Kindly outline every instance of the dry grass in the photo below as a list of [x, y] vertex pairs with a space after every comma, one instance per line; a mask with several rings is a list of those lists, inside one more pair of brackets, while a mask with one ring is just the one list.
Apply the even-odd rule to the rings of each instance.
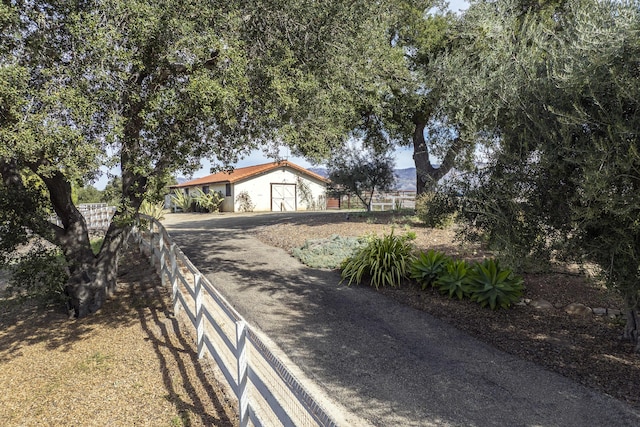
[[97, 313], [82, 320], [69, 320], [58, 305], [44, 307], [41, 301], [0, 300], [0, 390], [0, 423], [5, 426], [52, 426], [67, 425], [100, 426], [237, 426], [234, 404], [216, 380], [213, 366], [206, 360], [198, 361], [192, 336], [178, 330], [179, 320], [174, 317], [167, 291], [158, 285], [159, 279], [138, 254], [130, 254], [123, 258], [116, 296]]

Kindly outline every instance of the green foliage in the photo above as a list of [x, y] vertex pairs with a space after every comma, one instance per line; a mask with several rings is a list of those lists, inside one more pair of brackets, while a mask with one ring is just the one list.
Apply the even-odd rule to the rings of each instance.
[[351, 257], [366, 244], [366, 240], [362, 238], [350, 237], [344, 237], [337, 235], [333, 235], [325, 239], [315, 239], [307, 240], [302, 247], [293, 249], [292, 254], [307, 266], [315, 268], [329, 268], [334, 269], [340, 267], [344, 260]]
[[522, 278], [513, 274], [510, 269], [502, 269], [495, 260], [490, 259], [480, 263], [476, 263], [473, 268], [469, 280], [469, 293], [472, 300], [477, 302], [483, 307], [488, 305], [491, 309], [502, 308], [507, 308], [513, 303], [518, 302], [522, 294], [524, 288]]
[[164, 207], [164, 202], [162, 201], [156, 203], [152, 203], [145, 199], [142, 203], [139, 209], [139, 213], [150, 216], [159, 221], [165, 218], [164, 217], [165, 210]]
[[434, 287], [437, 287], [441, 293], [446, 294], [451, 298], [456, 297], [460, 300], [467, 296], [471, 296], [470, 279], [473, 274], [467, 262], [463, 260], [449, 260], [434, 282]]
[[244, 190], [237, 195], [235, 201], [237, 205], [239, 212], [253, 212], [255, 206], [252, 202], [251, 198], [248, 191]]
[[9, 283], [7, 288], [7, 292], [23, 296], [43, 298], [49, 300], [64, 300], [64, 287], [68, 278], [65, 259], [57, 249], [46, 248], [41, 245], [36, 245], [28, 252], [15, 260], [7, 266], [9, 273]]
[[90, 243], [93, 254], [96, 255], [98, 254], [100, 250], [104, 239], [102, 238], [98, 238], [96, 239], [91, 239]]
[[177, 190], [171, 197], [172, 204], [179, 208], [184, 212], [188, 212], [192, 209], [192, 205], [194, 200], [191, 196], [179, 190]]
[[388, 153], [378, 152], [373, 148], [362, 150], [351, 148], [345, 148], [334, 155], [328, 169], [330, 179], [334, 188], [334, 192], [338, 189], [355, 196], [362, 202], [369, 212], [374, 191], [386, 191], [391, 189], [395, 181], [395, 177], [393, 169], [394, 161]]
[[414, 248], [409, 238], [405, 236], [397, 236], [392, 233], [381, 237], [373, 236], [369, 238], [367, 244], [354, 255], [342, 262], [342, 281], [348, 280], [348, 286], [353, 283], [360, 284], [365, 278], [369, 280], [370, 285], [375, 287], [386, 286], [397, 287], [401, 285], [402, 281], [408, 277], [411, 264], [416, 256], [412, 253]]
[[120, 176], [115, 176], [110, 178], [102, 193], [101, 202], [106, 203], [110, 206], [119, 206], [122, 201], [122, 180]]
[[458, 210], [458, 202], [456, 196], [445, 191], [437, 191], [426, 192], [417, 196], [416, 201], [416, 214], [425, 226], [435, 228], [445, 228], [450, 227], [454, 223]]
[[84, 204], [101, 203], [103, 196], [102, 192], [91, 185], [86, 185], [82, 187], [75, 188], [75, 192], [77, 196], [77, 204]]
[[416, 280], [422, 285], [422, 289], [424, 289], [433, 283], [445, 268], [450, 261], [450, 258], [443, 253], [432, 249], [425, 252], [420, 252], [413, 262], [411, 263], [410, 272], [410, 277]]
[[214, 191], [205, 193], [202, 189], [198, 188], [193, 198], [197, 206], [209, 212], [214, 212], [218, 211], [221, 207], [224, 200], [224, 196], [219, 192]]

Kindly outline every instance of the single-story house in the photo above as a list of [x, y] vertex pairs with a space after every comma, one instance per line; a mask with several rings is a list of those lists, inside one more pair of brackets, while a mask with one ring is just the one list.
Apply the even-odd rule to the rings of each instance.
[[237, 212], [245, 210], [262, 211], [283, 211], [316, 210], [326, 209], [326, 190], [329, 180], [315, 173], [288, 161], [283, 161], [234, 169], [233, 171], [223, 171], [176, 185], [170, 187], [173, 192], [181, 191], [192, 196], [199, 188], [205, 193], [216, 191], [221, 193], [225, 197], [220, 210], [226, 212]]

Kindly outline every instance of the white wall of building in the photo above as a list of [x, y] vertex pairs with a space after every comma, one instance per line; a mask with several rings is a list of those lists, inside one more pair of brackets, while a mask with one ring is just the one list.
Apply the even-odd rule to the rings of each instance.
[[[296, 210], [325, 209], [325, 200], [326, 186], [322, 181], [316, 180], [289, 168], [283, 167], [238, 183], [233, 186], [233, 201], [243, 191], [247, 191], [254, 206], [254, 211], [265, 211], [280, 210], [281, 205], [286, 210], [294, 210], [294, 205]], [[282, 204], [276, 203], [275, 209], [273, 201], [274, 196], [272, 184], [288, 184], [295, 187], [295, 201], [291, 203]], [[301, 187], [309, 188], [308, 197], [304, 197], [304, 192]], [[239, 211], [239, 205], [236, 201], [235, 206], [235, 211]]]
[[[326, 184], [307, 175], [290, 168], [282, 167], [257, 176], [230, 185], [230, 193], [228, 197], [226, 184], [210, 184], [188, 187], [188, 193], [193, 196], [198, 190], [208, 186], [210, 192], [219, 192], [225, 197], [222, 206], [222, 212], [239, 212], [241, 208], [237, 196], [244, 191], [248, 193], [255, 212], [271, 211], [316, 210], [326, 210]], [[286, 200], [278, 200], [279, 191], [284, 188], [292, 197], [286, 196]], [[185, 192], [187, 188], [181, 188], [180, 191]]]

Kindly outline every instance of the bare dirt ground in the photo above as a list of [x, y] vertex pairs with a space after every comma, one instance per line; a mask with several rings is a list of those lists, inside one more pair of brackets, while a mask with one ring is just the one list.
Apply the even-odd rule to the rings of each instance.
[[94, 426], [234, 426], [238, 424], [233, 398], [229, 398], [213, 374], [215, 368], [208, 359], [198, 361], [193, 337], [186, 333], [187, 328], [177, 328], [181, 321], [173, 315], [170, 298], [145, 258], [136, 252], [129, 252], [121, 260], [117, 294], [97, 313], [82, 320], [69, 320], [59, 305], [43, 305], [43, 301], [0, 298], [0, 419], [3, 426], [48, 426], [71, 425]]
[[[523, 297], [534, 301], [545, 300], [552, 304], [552, 308], [538, 309], [530, 305], [516, 306], [507, 310], [490, 311], [473, 302], [453, 300], [441, 295], [434, 289], [421, 290], [416, 284], [407, 281], [402, 288], [378, 290], [382, 294], [439, 318], [472, 335], [504, 351], [538, 364], [585, 385], [606, 393], [635, 407], [640, 409], [640, 356], [633, 353], [632, 345], [619, 339], [623, 328], [620, 318], [612, 319], [606, 316], [568, 314], [565, 307], [572, 303], [580, 303], [592, 308], [622, 309], [623, 303], [617, 295], [601, 287], [593, 280], [568, 269], [558, 273], [524, 274], [526, 290]], [[415, 247], [423, 250], [434, 249], [443, 251], [451, 256], [477, 261], [487, 254], [480, 246], [456, 244], [454, 230], [424, 229], [407, 217], [385, 214], [367, 215], [350, 213], [347, 221], [346, 215], [311, 216], [302, 224], [298, 221], [261, 227], [256, 232], [256, 237], [268, 244], [288, 250], [302, 246], [306, 239], [325, 238], [335, 234], [346, 236], [360, 236], [371, 233], [380, 235], [391, 232], [400, 233], [410, 230], [416, 233]]]

